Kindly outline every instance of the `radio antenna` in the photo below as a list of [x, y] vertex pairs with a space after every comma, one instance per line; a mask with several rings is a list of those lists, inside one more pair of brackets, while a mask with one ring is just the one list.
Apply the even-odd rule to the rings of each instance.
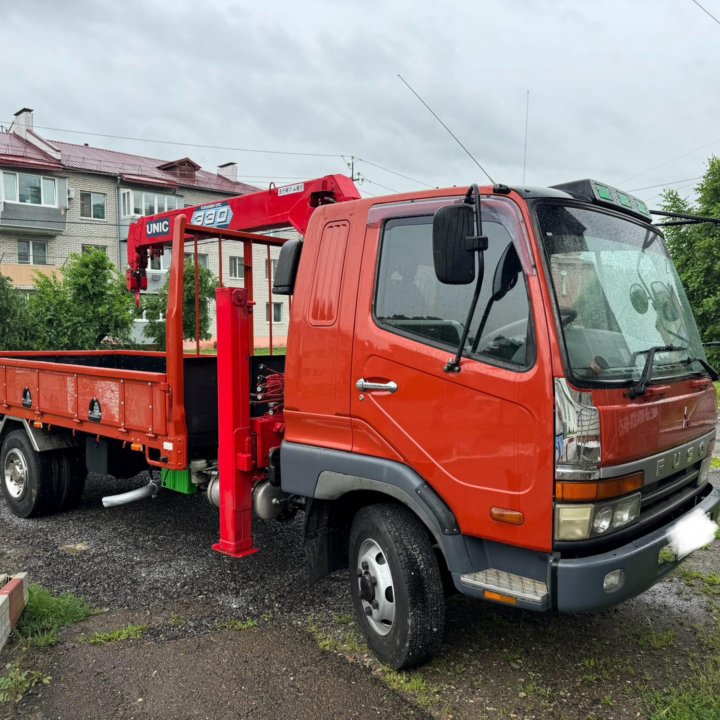
[[488, 172], [480, 164], [465, 146], [422, 98], [402, 76], [398, 73], [399, 78], [418, 99], [443, 127], [488, 178], [494, 186], [495, 182]]
[[523, 185], [525, 185], [526, 170], [527, 150], [528, 129], [529, 113], [529, 102], [530, 92], [531, 91], [527, 90], [526, 101], [526, 107], [525, 130], [524, 148], [523, 159]]

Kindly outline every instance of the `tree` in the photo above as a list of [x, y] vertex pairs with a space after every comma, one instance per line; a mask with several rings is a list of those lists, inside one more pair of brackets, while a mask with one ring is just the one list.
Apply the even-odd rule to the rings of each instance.
[[10, 279], [0, 274], [0, 350], [18, 350], [27, 349], [29, 344], [29, 330], [30, 326], [27, 302], [18, 290], [14, 288]]
[[[143, 301], [145, 316], [149, 319], [145, 332], [163, 351], [166, 346], [165, 322], [164, 318], [167, 310], [168, 286], [170, 277], [169, 272], [165, 285], [157, 294], [144, 296]], [[183, 336], [186, 340], [196, 340], [195, 287], [195, 271], [193, 262], [189, 259], [185, 262], [184, 271]], [[217, 280], [208, 268], [199, 267], [200, 322], [200, 340], [211, 339], [210, 328], [209, 301], [214, 299], [217, 286]]]
[[[720, 341], [720, 224], [698, 224], [664, 228], [669, 249], [677, 268], [699, 327], [703, 342]], [[689, 214], [696, 214], [720, 219], [720, 158], [711, 157], [703, 178], [697, 187], [697, 200], [694, 204], [674, 190], [666, 190], [663, 194], [662, 208], [667, 211]], [[720, 351], [709, 349], [708, 354], [711, 363], [717, 366], [720, 362]]]
[[71, 255], [61, 276], [36, 274], [34, 281], [35, 292], [29, 297], [28, 306], [32, 329], [31, 341], [35, 348], [56, 350], [77, 349], [96, 349], [104, 343], [119, 345], [129, 345], [133, 320], [132, 297], [126, 288], [124, 279], [118, 274], [105, 252], [92, 250], [81, 255]]

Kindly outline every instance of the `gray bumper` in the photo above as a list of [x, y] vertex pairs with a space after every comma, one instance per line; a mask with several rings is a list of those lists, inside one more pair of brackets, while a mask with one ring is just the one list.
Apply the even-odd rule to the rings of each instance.
[[[649, 588], [678, 565], [680, 561], [670, 562], [659, 562], [660, 550], [667, 545], [667, 531], [676, 521], [666, 526], [633, 542], [607, 553], [578, 559], [559, 560], [556, 568], [555, 583], [556, 596], [554, 604], [561, 612], [592, 612], [607, 608], [634, 596]], [[716, 520], [720, 514], [720, 488], [716, 488], [696, 506]], [[624, 569], [624, 583], [618, 590], [608, 593], [603, 590], [603, 582], [606, 575], [616, 569]]]

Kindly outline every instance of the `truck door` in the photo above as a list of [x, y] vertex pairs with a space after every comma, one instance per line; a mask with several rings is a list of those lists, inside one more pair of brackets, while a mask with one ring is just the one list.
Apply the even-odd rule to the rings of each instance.
[[[517, 206], [505, 198], [483, 198], [483, 230], [489, 239], [482, 290], [459, 373], [447, 372], [444, 368], [457, 349], [475, 285], [459, 286], [441, 285], [435, 277], [432, 255], [432, 214], [397, 217], [397, 205], [383, 213], [382, 205], [371, 210], [362, 262], [353, 352], [351, 399], [354, 451], [407, 464], [438, 492], [455, 514], [463, 533], [548, 551], [552, 541], [553, 449], [553, 401], [547, 331], [537, 277]], [[501, 257], [515, 252], [523, 268], [504, 297], [490, 303], [494, 275]], [[489, 515], [493, 507], [519, 511], [523, 517], [523, 526], [498, 522]], [[419, 210], [408, 205], [408, 214]]]

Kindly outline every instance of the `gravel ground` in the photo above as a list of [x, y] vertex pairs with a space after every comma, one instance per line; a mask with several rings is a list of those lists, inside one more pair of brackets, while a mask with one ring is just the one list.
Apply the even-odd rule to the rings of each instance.
[[[287, 524], [257, 522], [256, 544], [262, 552], [238, 561], [210, 551], [217, 538], [218, 514], [200, 496], [188, 498], [166, 491], [154, 499], [106, 511], [100, 504], [100, 497], [141, 485], [147, 480], [141, 476], [130, 482], [92, 476], [81, 507], [72, 512], [31, 521], [18, 520], [0, 502], [0, 571], [29, 570], [31, 581], [56, 592], [74, 592], [105, 612], [67, 630], [60, 645], [22, 657], [53, 677], [51, 684], [30, 692], [18, 707], [0, 706], [0, 717], [173, 717], [368, 717], [503, 718], [613, 719], [646, 717], [650, 694], [684, 682], [691, 666], [709, 655], [703, 640], [718, 631], [712, 608], [718, 598], [678, 576], [666, 580], [644, 595], [604, 613], [592, 616], [541, 615], [493, 606], [457, 596], [448, 599], [446, 642], [438, 659], [409, 675], [385, 671], [367, 652], [350, 617], [351, 605], [345, 573], [336, 574], [310, 589], [306, 584], [302, 541], [302, 516]], [[117, 628], [131, 622], [149, 627], [141, 640], [95, 647], [76, 641], [81, 634]], [[715, 574], [720, 566], [720, 542], [697, 554], [686, 565]], [[229, 620], [257, 621], [258, 627], [233, 633], [222, 627]], [[11, 645], [0, 658], [0, 666], [21, 651]]]

